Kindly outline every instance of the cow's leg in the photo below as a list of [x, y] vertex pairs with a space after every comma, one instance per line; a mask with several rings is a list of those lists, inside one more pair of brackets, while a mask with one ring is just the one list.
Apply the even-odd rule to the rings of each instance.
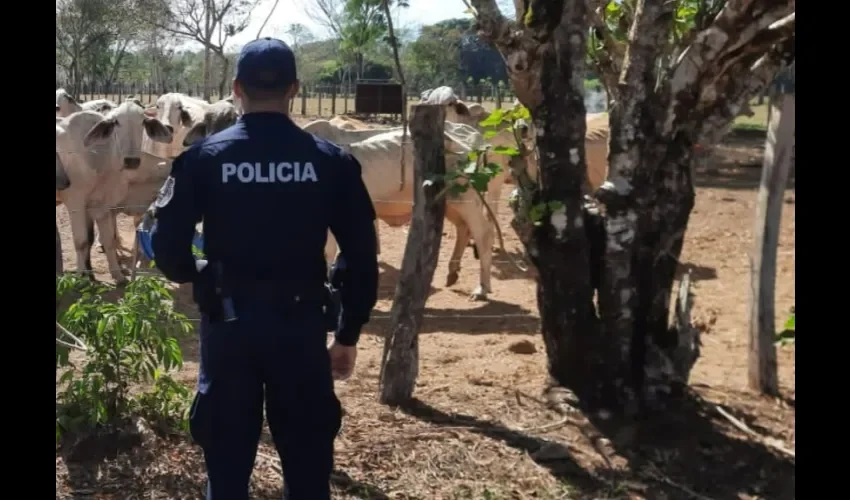
[[480, 276], [479, 284], [473, 292], [471, 298], [475, 300], [485, 300], [491, 288], [492, 245], [494, 241], [494, 230], [488, 219], [484, 217], [481, 205], [476, 203], [459, 203], [458, 208], [466, 224], [479, 251]]
[[111, 275], [118, 284], [126, 282], [126, 278], [124, 272], [117, 257], [117, 246], [115, 214], [108, 210], [104, 213], [100, 214], [96, 220], [101, 237], [101, 242], [104, 246], [105, 254]]
[[467, 243], [470, 239], [470, 231], [464, 220], [452, 220], [456, 230], [456, 237], [454, 247], [448, 265], [448, 273], [446, 281], [446, 288], [454, 285], [458, 280], [458, 275], [461, 268], [461, 260]]
[[72, 232], [72, 237], [76, 254], [76, 266], [77, 272], [93, 276], [92, 270], [91, 257], [90, 253], [95, 239], [93, 221], [87, 212], [81, 204], [67, 203], [66, 201], [65, 205], [68, 211]]

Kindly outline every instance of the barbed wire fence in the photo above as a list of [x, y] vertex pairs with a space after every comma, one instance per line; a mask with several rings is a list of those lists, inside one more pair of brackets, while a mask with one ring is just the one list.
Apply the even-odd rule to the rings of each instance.
[[[508, 319], [524, 321], [535, 324], [540, 321], [538, 316], [527, 313], [479, 314], [472, 313], [468, 314], [426, 314], [422, 318], [437, 320], [489, 320]], [[150, 204], [144, 205], [118, 205], [106, 208], [117, 213], [113, 215], [141, 214], [149, 208]], [[136, 268], [135, 276], [148, 276], [166, 278], [154, 268]], [[378, 297], [392, 296], [396, 286], [394, 283], [378, 287]], [[396, 205], [401, 203], [413, 206], [413, 201], [381, 200], [372, 200], [374, 204], [389, 203]], [[373, 320], [389, 320], [392, 316], [388, 313], [378, 313], [370, 315]], [[507, 259], [492, 259], [492, 265], [513, 265], [514, 261]], [[70, 215], [80, 211], [71, 209], [63, 205], [57, 205], [56, 210], [62, 209]], [[464, 203], [481, 204], [473, 200], [453, 200], [447, 202], [454, 204]], [[468, 266], [468, 272], [477, 272], [478, 266]], [[189, 321], [200, 322], [202, 318], [190, 316]], [[139, 238], [134, 227], [133, 238]], [[66, 273], [80, 272], [78, 270], [66, 271]], [[110, 272], [114, 269], [106, 268], [105, 272]], [[90, 251], [95, 250], [93, 245]], [[66, 253], [63, 249], [63, 258]], [[132, 258], [137, 259], [137, 254]], [[117, 252], [121, 248], [115, 248]], [[468, 254], [465, 250], [464, 255]]]
[[[160, 95], [170, 92], [181, 93], [200, 98], [203, 94], [202, 85], [177, 82], [159, 85], [147, 82], [118, 82], [111, 84], [100, 84], [89, 82], [82, 82], [77, 92], [70, 83], [57, 81], [56, 88], [63, 88], [80, 101], [88, 101], [98, 99], [107, 99], [120, 102], [129, 96], [137, 97], [143, 104], [153, 104]], [[303, 84], [296, 97], [291, 102], [291, 112], [296, 115], [311, 116], [329, 116], [354, 112], [355, 85], [311, 84]], [[495, 109], [511, 105], [515, 97], [509, 88], [497, 84], [481, 83], [477, 84], [465, 83], [457, 87], [460, 99], [481, 104], [492, 103]], [[225, 94], [220, 95], [215, 88], [212, 94], [211, 103], [228, 96], [232, 89], [227, 88]], [[407, 99], [409, 103], [420, 101], [420, 93], [408, 92]]]

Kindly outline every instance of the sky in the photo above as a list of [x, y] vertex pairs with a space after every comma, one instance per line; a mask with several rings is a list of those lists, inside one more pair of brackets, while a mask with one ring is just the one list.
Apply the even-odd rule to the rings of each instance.
[[[467, 8], [462, 0], [410, 0], [410, 7], [400, 10], [397, 22], [403, 27], [413, 27], [417, 25], [428, 25], [447, 19], [469, 17], [464, 12]], [[320, 38], [325, 38], [326, 34], [321, 26], [311, 19], [305, 12], [306, 6], [312, 5], [311, 0], [280, 0], [276, 10], [263, 31], [263, 35], [280, 37], [286, 39], [282, 32], [283, 27], [292, 23], [300, 23], [310, 28], [312, 32]], [[247, 29], [233, 38], [228, 44], [228, 49], [239, 46], [255, 38], [259, 29], [272, 7], [274, 0], [266, 0], [253, 11], [250, 24]]]

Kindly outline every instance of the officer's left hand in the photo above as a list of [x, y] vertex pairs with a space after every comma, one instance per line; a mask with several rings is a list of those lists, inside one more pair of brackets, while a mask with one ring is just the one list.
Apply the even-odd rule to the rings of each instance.
[[334, 341], [329, 347], [329, 353], [331, 364], [331, 371], [334, 380], [345, 380], [349, 378], [353, 372], [356, 360], [357, 350], [356, 346], [344, 346]]

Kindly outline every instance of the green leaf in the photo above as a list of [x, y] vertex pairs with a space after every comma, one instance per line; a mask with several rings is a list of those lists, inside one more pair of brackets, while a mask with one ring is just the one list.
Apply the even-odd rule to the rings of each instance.
[[476, 172], [477, 170], [477, 162], [470, 162], [464, 167], [463, 172], [465, 174], [472, 174]]
[[492, 149], [493, 154], [499, 154], [513, 157], [518, 156], [521, 154], [517, 148], [510, 146], [497, 146]]
[[488, 130], [483, 133], [484, 140], [485, 139], [490, 139], [494, 137], [500, 133], [500, 131], [496, 130]]
[[483, 193], [487, 192], [489, 182], [491, 178], [489, 175], [482, 173], [475, 173], [469, 177], [469, 182], [476, 191]]
[[547, 207], [550, 212], [554, 212], [564, 207], [564, 203], [558, 200], [554, 200], [547, 203]]
[[479, 122], [479, 126], [483, 128], [495, 127], [502, 123], [505, 110], [499, 108], [490, 113], [490, 114], [487, 118]]
[[529, 211], [529, 219], [536, 225], [540, 225], [543, 218], [545, 214], [546, 206], [544, 203], [539, 203], [532, 206]]
[[784, 326], [784, 329], [794, 331], [795, 329], [795, 314], [792, 314], [786, 322]]

